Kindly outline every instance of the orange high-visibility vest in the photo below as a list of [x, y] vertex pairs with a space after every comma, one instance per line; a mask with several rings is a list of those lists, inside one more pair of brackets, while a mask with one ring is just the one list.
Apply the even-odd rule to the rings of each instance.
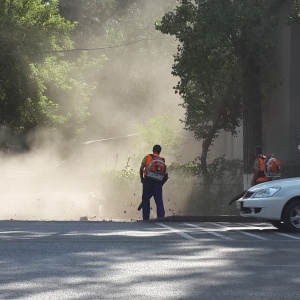
[[269, 181], [270, 179], [266, 177], [265, 172], [265, 166], [264, 161], [266, 157], [264, 156], [258, 158], [259, 160], [259, 174], [257, 179], [256, 180], [256, 184], [261, 183]]
[[146, 177], [147, 173], [147, 168], [151, 161], [152, 161], [154, 155], [155, 156], [156, 156], [160, 158], [160, 156], [156, 153], [152, 153], [154, 154], [148, 154], [147, 157], [145, 165], [143, 175], [144, 173], [144, 177]]

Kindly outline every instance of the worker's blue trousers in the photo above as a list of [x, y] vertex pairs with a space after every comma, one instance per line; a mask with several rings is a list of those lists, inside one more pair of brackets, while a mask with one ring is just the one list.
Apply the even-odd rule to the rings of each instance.
[[150, 179], [144, 178], [143, 183], [142, 205], [143, 216], [143, 220], [149, 220], [150, 214], [150, 200], [153, 195], [156, 204], [157, 218], [161, 218], [160, 219], [164, 218], [165, 214], [165, 213], [162, 194], [162, 184], [159, 182], [154, 181]]

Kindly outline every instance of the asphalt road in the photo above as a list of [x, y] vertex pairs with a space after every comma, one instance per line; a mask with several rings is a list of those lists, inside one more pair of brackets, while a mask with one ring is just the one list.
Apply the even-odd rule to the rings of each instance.
[[0, 222], [0, 299], [138, 299], [220, 299], [224, 300], [241, 299], [245, 300], [252, 299], [300, 299], [300, 234], [281, 233], [266, 223], [214, 222], [190, 222], [182, 220], [182, 222], [32, 222], [4, 221]]

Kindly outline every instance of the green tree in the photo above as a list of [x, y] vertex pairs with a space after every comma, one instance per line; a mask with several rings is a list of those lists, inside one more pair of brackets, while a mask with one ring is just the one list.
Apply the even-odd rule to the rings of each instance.
[[66, 19], [72, 22], [77, 22], [78, 25], [72, 35], [72, 37], [77, 47], [95, 47], [99, 46], [99, 41], [102, 41], [107, 29], [106, 24], [111, 20], [118, 21], [123, 15], [127, 13], [128, 6], [137, 1], [131, 0], [91, 0], [87, 1], [77, 0], [60, 0], [59, 4], [60, 14]]
[[207, 172], [205, 159], [209, 148], [221, 129], [234, 132], [243, 118], [244, 130], [244, 172], [250, 174], [253, 161], [253, 149], [255, 144], [262, 142], [262, 117], [261, 113], [262, 83], [265, 82], [272, 63], [270, 59], [270, 50], [274, 48], [274, 44], [270, 38], [270, 34], [277, 23], [277, 12], [280, 1], [245, 1], [239, 0], [211, 1], [195, 0], [197, 1], [182, 0], [174, 12], [167, 13], [157, 25], [157, 29], [166, 34], [174, 35], [178, 39], [179, 44], [173, 67], [173, 74], [181, 79], [175, 89], [183, 98], [183, 105], [186, 109], [186, 128], [195, 132], [196, 139], [203, 140], [202, 155], [203, 173]]
[[93, 75], [100, 70], [105, 58], [102, 54], [91, 58], [86, 52], [75, 51], [73, 42], [70, 36], [75, 29], [77, 24], [65, 20], [60, 14], [58, 0], [45, 1], [35, 0], [5, 0], [0, 3], [0, 103], [1, 107], [0, 114], [0, 124], [13, 129], [22, 129], [28, 132], [36, 128], [45, 127], [58, 130], [63, 133], [64, 138], [73, 139], [79, 136], [85, 130], [86, 122], [89, 116], [88, 103], [95, 89], [95, 82]]
[[33, 128], [39, 124], [49, 122], [49, 117], [56, 108], [56, 104], [42, 95], [39, 82], [37, 82], [32, 70], [35, 63], [39, 62], [44, 58], [39, 54], [45, 51], [58, 50], [70, 48], [72, 44], [68, 36], [68, 32], [74, 28], [72, 24], [63, 20], [58, 13], [56, 0], [49, 7], [43, 6], [39, 0], [30, 0], [26, 1], [18, 0], [5, 0], [0, 3], [0, 101], [1, 108], [0, 113], [0, 120], [1, 124], [14, 128], [24, 128], [29, 129]]
[[155, 144], [161, 144], [163, 152], [163, 156], [168, 157], [168, 160], [173, 159], [179, 159], [181, 151], [181, 147], [180, 128], [177, 117], [169, 113], [164, 113], [153, 118], [149, 118], [146, 123], [136, 125], [138, 133], [138, 140], [136, 148], [140, 159], [140, 155], [144, 155], [146, 153], [151, 152], [152, 148]]
[[[94, 0], [84, 1], [60, 0], [61, 13], [66, 19], [78, 22], [78, 26], [72, 34], [72, 38], [75, 42], [76, 48], [94, 49], [88, 52], [89, 57], [96, 57], [104, 53], [107, 60], [103, 67], [102, 72], [95, 76], [97, 92], [90, 103], [89, 109], [92, 113], [90, 121], [91, 134], [95, 134], [103, 136], [114, 136], [116, 131], [120, 134], [125, 134], [134, 130], [136, 122], [141, 122], [147, 117], [152, 118], [156, 116], [158, 110], [153, 108], [153, 103], [163, 102], [165, 99], [158, 99], [156, 87], [159, 80], [164, 74], [168, 74], [164, 65], [170, 66], [172, 54], [177, 48], [173, 38], [166, 38], [153, 27], [155, 20], [163, 16], [166, 11], [175, 7], [176, 0], [108, 0]], [[134, 121], [132, 116], [134, 113]]]

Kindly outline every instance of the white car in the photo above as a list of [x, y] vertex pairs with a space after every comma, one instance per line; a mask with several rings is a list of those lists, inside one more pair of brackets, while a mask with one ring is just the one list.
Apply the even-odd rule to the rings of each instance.
[[237, 200], [237, 207], [240, 211], [241, 216], [260, 219], [268, 221], [274, 226], [279, 229], [295, 232], [300, 232], [300, 178], [290, 178], [286, 179], [281, 179], [259, 184], [249, 188], [241, 198]]

